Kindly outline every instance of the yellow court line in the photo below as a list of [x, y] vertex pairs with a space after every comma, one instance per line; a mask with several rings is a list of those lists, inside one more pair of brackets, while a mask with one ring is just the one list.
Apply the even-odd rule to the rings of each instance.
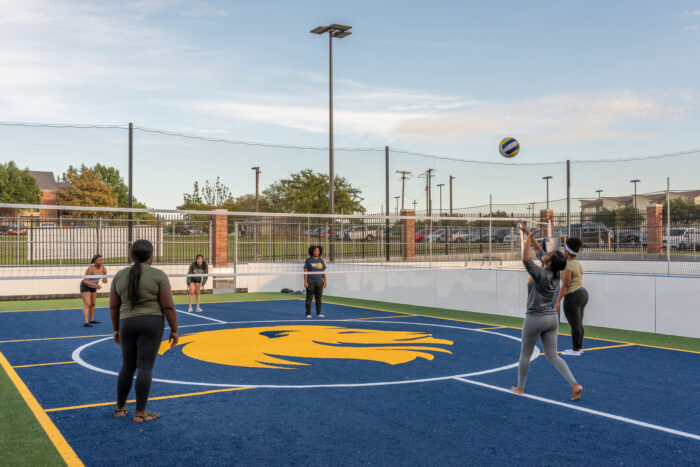
[[386, 317], [388, 316], [376, 317], [356, 318], [344, 319], [339, 321], [344, 321], [365, 320], [386, 319], [394, 319], [410, 317], [418, 315], [403, 315], [401, 316], [392, 316]]
[[2, 353], [0, 351], [0, 365], [9, 377], [24, 400], [56, 448], [58, 452], [69, 467], [75, 467], [84, 465], [75, 452], [54, 424], [33, 395]]
[[76, 336], [62, 337], [44, 338], [26, 339], [10, 340], [0, 341], [0, 343], [11, 343], [23, 342], [40, 341], [51, 340], [74, 339], [84, 338], [99, 337], [105, 337], [112, 336], [112, 334], [107, 334], [105, 335], [94, 335]]
[[35, 367], [44, 366], [57, 365], [68, 364], [72, 364], [77, 363], [74, 361], [67, 361], [63, 362], [43, 363], [39, 364], [19, 365], [14, 366], [13, 368], [22, 368]]
[[[217, 393], [236, 391], [239, 390], [252, 389], [255, 387], [238, 387], [236, 388], [230, 388], [205, 391], [193, 393], [180, 394], [165, 396], [149, 397], [148, 401], [161, 400], [202, 395]], [[99, 403], [74, 406], [53, 408], [44, 410], [47, 412], [53, 412], [71, 410], [105, 406], [116, 405], [116, 401], [111, 402]], [[127, 403], [135, 403], [137, 400], [127, 400]]]
[[[583, 349], [584, 353], [593, 350], [598, 350], [609, 349], [627, 347], [632, 346], [636, 346], [639, 344], [627, 343], [626, 344], [622, 344], [609, 346], [603, 346], [599, 347], [587, 348]], [[560, 354], [565, 351], [564, 350], [560, 351], [556, 352]], [[539, 356], [545, 355], [544, 353], [540, 353]]]

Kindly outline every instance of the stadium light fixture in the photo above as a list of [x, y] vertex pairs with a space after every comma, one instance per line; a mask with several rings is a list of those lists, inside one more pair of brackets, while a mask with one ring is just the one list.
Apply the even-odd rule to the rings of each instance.
[[[334, 204], [334, 167], [333, 144], [333, 64], [332, 41], [333, 38], [341, 39], [350, 35], [352, 26], [337, 24], [332, 24], [329, 26], [319, 26], [309, 32], [320, 35], [328, 32], [329, 38], [329, 212], [331, 216], [335, 213]], [[334, 244], [331, 240], [329, 247], [329, 257], [330, 261], [334, 261]], [[334, 231], [334, 224], [331, 229]], [[333, 223], [333, 217], [330, 221]]]

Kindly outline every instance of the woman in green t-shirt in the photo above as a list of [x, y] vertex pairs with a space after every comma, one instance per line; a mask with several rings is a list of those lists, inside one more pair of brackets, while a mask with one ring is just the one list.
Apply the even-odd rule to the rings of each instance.
[[147, 240], [137, 240], [131, 247], [130, 256], [133, 261], [133, 265], [120, 271], [115, 275], [110, 292], [110, 312], [114, 333], [114, 343], [122, 349], [122, 363], [117, 383], [117, 406], [114, 410], [114, 416], [118, 418], [126, 417], [128, 410], [126, 402], [136, 374], [135, 388], [136, 400], [135, 422], [143, 422], [158, 419], [161, 414], [145, 411], [151, 386], [153, 366], [161, 343], [164, 329], [164, 315], [170, 327], [169, 341], [172, 349], [178, 342], [178, 324], [169, 281], [164, 272], [151, 266], [153, 259], [153, 245]]
[[189, 303], [188, 312], [193, 312], [192, 306], [193, 296], [196, 296], [196, 312], [200, 312], [204, 311], [200, 307], [200, 293], [207, 281], [207, 276], [193, 277], [189, 275], [208, 274], [208, 266], [202, 254], [197, 254], [194, 262], [189, 267], [187, 280], [186, 280], [189, 292]]

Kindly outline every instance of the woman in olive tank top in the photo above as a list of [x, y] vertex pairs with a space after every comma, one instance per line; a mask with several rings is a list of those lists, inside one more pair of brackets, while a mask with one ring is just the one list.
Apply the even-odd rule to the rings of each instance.
[[582, 246], [582, 241], [576, 237], [569, 237], [566, 242], [565, 249], [565, 253], [567, 261], [567, 268], [562, 272], [561, 289], [555, 305], [558, 313], [562, 299], [564, 299], [564, 313], [571, 327], [572, 339], [572, 349], [565, 350], [561, 355], [576, 356], [581, 356], [583, 353], [582, 347], [584, 334], [583, 322], [584, 311], [588, 301], [589, 297], [587, 290], [583, 286], [582, 282], [583, 268], [576, 258]]

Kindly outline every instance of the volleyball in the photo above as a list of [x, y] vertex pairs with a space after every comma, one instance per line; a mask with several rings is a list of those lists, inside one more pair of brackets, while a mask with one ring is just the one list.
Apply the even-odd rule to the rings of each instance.
[[519, 143], [516, 139], [508, 137], [509, 138], [505, 138], [500, 142], [499, 149], [500, 154], [504, 157], [509, 158], [515, 157], [519, 152], [520, 147]]

